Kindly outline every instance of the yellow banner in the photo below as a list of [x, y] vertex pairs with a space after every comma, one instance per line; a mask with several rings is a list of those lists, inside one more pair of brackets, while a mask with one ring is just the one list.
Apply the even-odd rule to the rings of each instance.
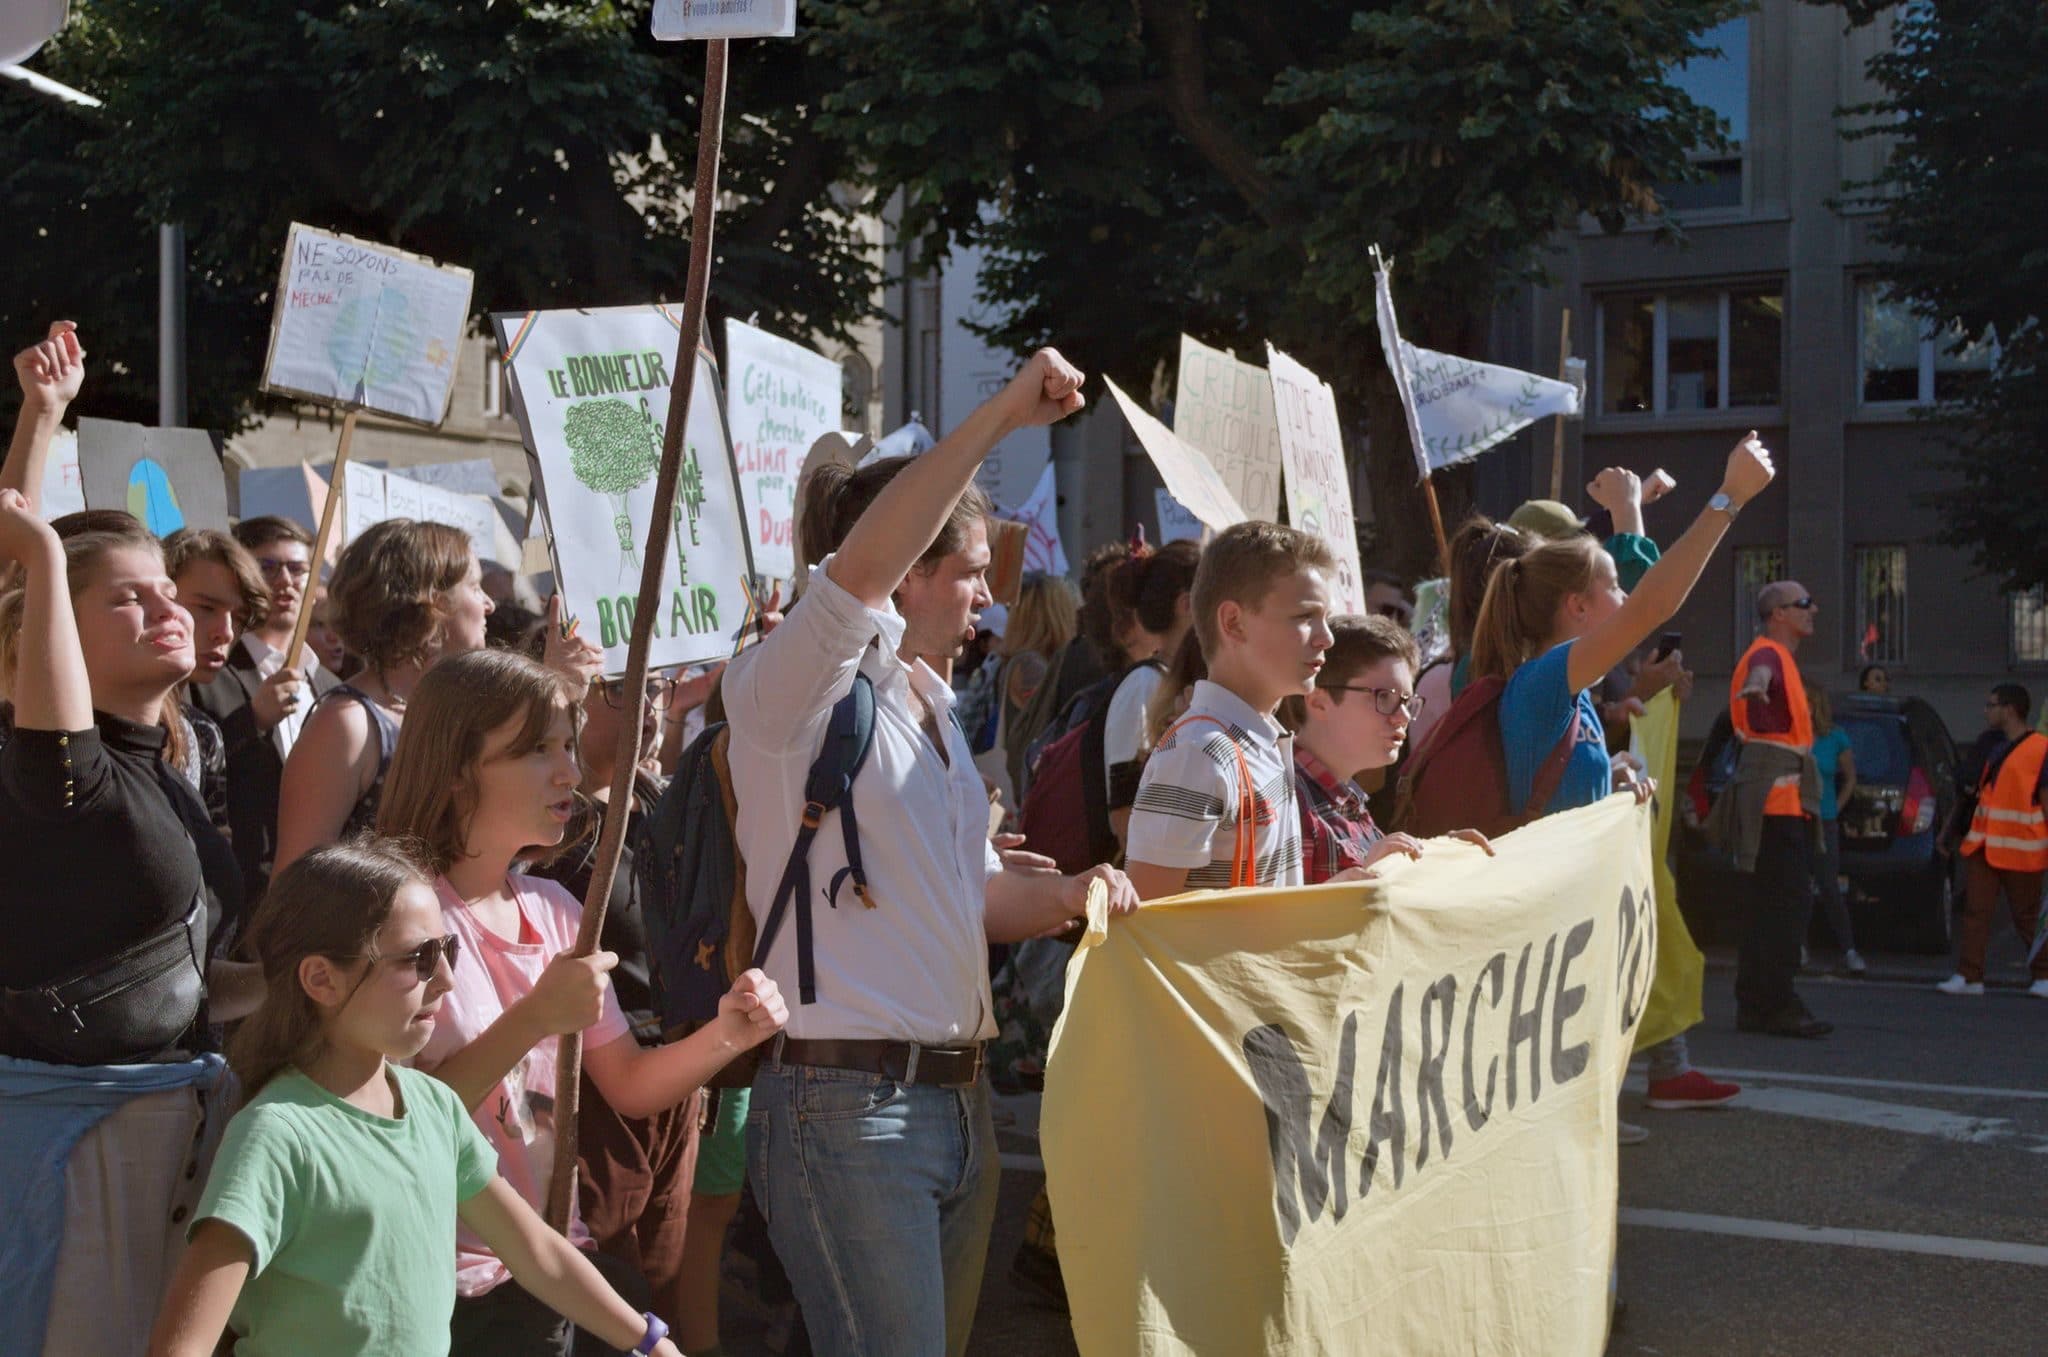
[[1090, 933], [1068, 974], [1067, 1004], [1052, 1045], [1040, 1133], [1076, 1341], [1085, 1357], [1125, 1354], [1545, 1354], [1599, 1354], [1608, 1325], [1616, 1195], [1616, 1100], [1658, 952], [1648, 809], [1618, 798], [1543, 820], [1498, 842], [1497, 857], [1442, 839], [1418, 862], [1389, 862], [1377, 884], [1182, 896]]
[[1673, 691], [1668, 689], [1649, 702], [1645, 714], [1632, 720], [1632, 743], [1658, 787], [1652, 842], [1652, 853], [1658, 922], [1656, 962], [1651, 997], [1636, 1035], [1636, 1049], [1642, 1050], [1682, 1033], [1701, 1022], [1704, 957], [1690, 935], [1679, 907], [1676, 883], [1667, 861], [1676, 804], [1685, 791], [1677, 775], [1680, 706]]

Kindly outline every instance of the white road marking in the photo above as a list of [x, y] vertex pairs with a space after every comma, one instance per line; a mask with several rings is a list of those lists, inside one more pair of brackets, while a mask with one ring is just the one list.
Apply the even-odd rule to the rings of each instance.
[[1808, 1073], [1787, 1070], [1735, 1069], [1713, 1066], [1710, 1071], [1713, 1075], [1730, 1079], [1843, 1087], [1860, 1087], [1918, 1093], [1972, 1097], [1991, 1097], [2024, 1100], [2048, 1101], [2048, 1090], [1913, 1082]]
[[[1960, 1143], [1984, 1145], [2048, 1154], [2048, 1138], [2014, 1131], [2010, 1118], [1972, 1116], [1914, 1105], [1890, 1103], [1800, 1088], [1760, 1086], [1753, 1083], [1734, 1101], [1724, 1106], [1731, 1111], [1762, 1112], [1919, 1135]], [[1647, 1082], [1636, 1076], [1624, 1085], [1632, 1091], [1643, 1092]]]
[[1621, 1208], [1618, 1213], [1619, 1224], [1628, 1226], [1905, 1253], [2048, 1267], [2048, 1246], [2003, 1241], [1801, 1225], [1794, 1223], [1639, 1208]]

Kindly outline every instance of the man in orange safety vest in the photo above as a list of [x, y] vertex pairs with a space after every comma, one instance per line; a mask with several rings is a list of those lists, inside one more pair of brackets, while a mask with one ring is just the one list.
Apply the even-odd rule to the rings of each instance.
[[[1985, 761], [1967, 833], [1960, 842], [1964, 861], [1964, 903], [1958, 950], [1958, 972], [1936, 987], [1951, 996], [1983, 994], [1984, 959], [1992, 919], [2001, 892], [2024, 945], [2033, 943], [2048, 861], [2048, 736], [2029, 729], [2030, 693], [2018, 684], [1997, 684], [1985, 704], [1987, 727], [2004, 738]], [[2032, 995], [2048, 999], [2048, 949], [2037, 948], [2031, 956]], [[1953, 828], [1947, 836], [1953, 847]]]
[[1764, 585], [1756, 600], [1762, 631], [1737, 664], [1730, 685], [1730, 721], [1743, 746], [1735, 778], [1725, 792], [1724, 819], [1735, 821], [1736, 866], [1750, 875], [1749, 915], [1739, 953], [1735, 985], [1738, 1029], [1791, 1037], [1824, 1038], [1833, 1026], [1812, 1016], [1793, 985], [1810, 913], [1808, 886], [1818, 807], [1819, 779], [1811, 754], [1813, 734], [1810, 710], [1795, 654], [1802, 641], [1813, 634], [1819, 605], [1797, 581], [1783, 580]]

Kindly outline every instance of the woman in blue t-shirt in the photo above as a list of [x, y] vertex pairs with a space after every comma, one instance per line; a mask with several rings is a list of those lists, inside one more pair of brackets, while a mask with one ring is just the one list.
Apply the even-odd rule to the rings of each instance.
[[[1767, 486], [1775, 474], [1768, 454], [1752, 431], [1729, 454], [1721, 490], [1629, 594], [1621, 589], [1614, 560], [1590, 535], [1549, 543], [1499, 567], [1489, 581], [1473, 638], [1474, 678], [1498, 676], [1507, 680], [1498, 709], [1511, 805], [1527, 811], [1538, 771], [1562, 739], [1572, 740], [1561, 777], [1537, 814], [1574, 809], [1603, 799], [1620, 785], [1646, 800], [1654, 788], [1631, 755], [1608, 756], [1601, 721], [1589, 690], [1676, 613], [1694, 586], [1708, 558], [1744, 504]], [[1691, 1069], [1682, 1035], [1651, 1049], [1651, 1107], [1701, 1107], [1726, 1102], [1740, 1090]]]

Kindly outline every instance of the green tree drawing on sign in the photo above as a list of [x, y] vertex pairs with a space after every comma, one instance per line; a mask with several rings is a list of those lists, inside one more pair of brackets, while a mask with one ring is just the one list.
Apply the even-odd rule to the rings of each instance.
[[651, 437], [648, 416], [623, 400], [608, 398], [582, 401], [567, 408], [562, 437], [571, 450], [571, 471], [584, 486], [611, 499], [621, 555], [621, 575], [639, 569], [635, 536], [626, 497], [654, 474], [659, 462], [659, 438]]

